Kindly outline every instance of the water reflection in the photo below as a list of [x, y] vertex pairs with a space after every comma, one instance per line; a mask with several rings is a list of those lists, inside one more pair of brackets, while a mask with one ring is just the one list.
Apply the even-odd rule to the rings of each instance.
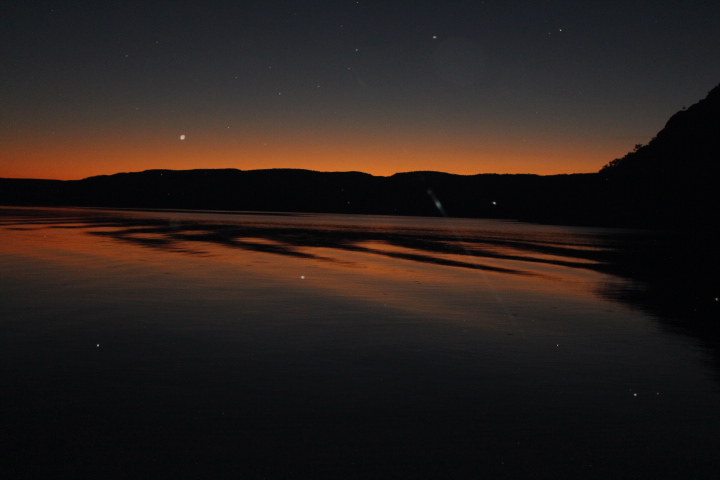
[[237, 249], [325, 261], [333, 261], [331, 257], [320, 257], [306, 250], [319, 248], [366, 253], [417, 262], [519, 275], [538, 274], [526, 266], [522, 268], [504, 267], [482, 263], [477, 259], [489, 259], [604, 271], [615, 253], [596, 232], [569, 231], [560, 227], [540, 229], [529, 234], [518, 230], [512, 222], [493, 221], [481, 226], [456, 220], [446, 222], [436, 219], [407, 219], [403, 222], [393, 219], [384, 225], [376, 220], [371, 226], [348, 224], [346, 220], [330, 215], [322, 216], [287, 214], [294, 221], [290, 222], [264, 215], [225, 216], [213, 214], [211, 221], [199, 214], [161, 212], [134, 213], [104, 210], [56, 210], [47, 218], [40, 210], [16, 209], [5, 211], [4, 225], [11, 227], [14, 218], [18, 224], [48, 225], [52, 228], [87, 229], [89, 234], [159, 249], [197, 251], [185, 247], [192, 245], [212, 244]]
[[351, 252], [421, 263], [512, 275], [552, 277], [557, 270], [546, 270], [543, 266], [612, 274], [595, 290], [598, 295], [650, 312], [668, 330], [697, 337], [714, 353], [720, 368], [720, 327], [715, 319], [720, 318], [720, 256], [712, 239], [692, 238], [676, 235], [615, 230], [517, 224], [513, 222], [427, 218], [320, 215], [246, 212], [230, 215], [217, 212], [137, 211], [77, 209], [3, 208], [0, 225], [12, 229], [28, 229], [33, 225], [58, 229], [81, 229], [90, 235], [152, 248], [196, 255], [207, 254], [207, 248], [212, 246], [326, 262], [347, 263], [344, 255]]
[[690, 336], [708, 353], [718, 380], [720, 380], [720, 293], [720, 252], [715, 238], [694, 236], [680, 233], [666, 234], [625, 235], [618, 238], [617, 259], [609, 265], [608, 272], [621, 278], [631, 279], [631, 282], [610, 282], [601, 284], [597, 293], [603, 297], [624, 303], [649, 314], [661, 328], [671, 333]]
[[[3, 315], [0, 333], [2, 408], [7, 414], [3, 435], [15, 465], [32, 466], [36, 457], [46, 459], [35, 478], [46, 478], [54, 466], [67, 473], [68, 457], [79, 464], [95, 458], [96, 478], [114, 461], [130, 477], [123, 455], [146, 467], [148, 457], [158, 466], [158, 477], [188, 473], [211, 478], [290, 478], [294, 476], [337, 478], [401, 478], [483, 478], [615, 478], [626, 473], [699, 478], [706, 472], [717, 473], [718, 417], [720, 399], [691, 342], [653, 327], [682, 324], [686, 293], [705, 295], [687, 262], [666, 259], [670, 246], [655, 235], [634, 232], [526, 225], [508, 222], [411, 218], [113, 211], [84, 209], [0, 209]], [[701, 330], [675, 330], [684, 333], [712, 344]]]

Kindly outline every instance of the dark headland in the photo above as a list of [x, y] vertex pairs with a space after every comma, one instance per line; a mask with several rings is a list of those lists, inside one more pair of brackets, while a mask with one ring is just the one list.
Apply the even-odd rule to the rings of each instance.
[[542, 176], [526, 174], [483, 174], [467, 176], [435, 172], [412, 172], [380, 177], [358, 172], [322, 172], [288, 169], [277, 169], [244, 171], [233, 169], [194, 170], [181, 171], [159, 170], [91, 177], [72, 181], [26, 179], [0, 179], [0, 205], [183, 209], [434, 216], [514, 219], [539, 223], [669, 229], [709, 229], [718, 224], [720, 207], [720, 85], [709, 92], [706, 98], [672, 116], [662, 130], [646, 145], [639, 145], [624, 157], [612, 161], [596, 173]]

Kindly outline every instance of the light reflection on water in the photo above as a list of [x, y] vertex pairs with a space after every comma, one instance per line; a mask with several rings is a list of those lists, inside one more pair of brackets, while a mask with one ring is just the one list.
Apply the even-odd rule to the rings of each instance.
[[83, 209], [0, 209], [1, 379], [5, 465], [19, 477], [168, 475], [213, 478], [478, 478], [482, 476], [517, 478], [609, 478], [632, 474], [662, 478], [715, 478], [718, 470], [720, 394], [709, 363], [690, 337], [671, 335], [646, 311], [603, 295], [604, 291], [643, 289], [632, 277], [616, 276], [619, 247], [630, 232], [543, 226], [494, 221], [318, 215], [236, 215], [178, 212], [130, 212]]

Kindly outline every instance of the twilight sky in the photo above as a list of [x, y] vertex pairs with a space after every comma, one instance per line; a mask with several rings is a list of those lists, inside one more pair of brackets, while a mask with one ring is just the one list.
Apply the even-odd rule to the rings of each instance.
[[720, 1], [657, 0], [493, 1], [192, 1], [53, 1], [12, 0], [3, 6], [0, 28], [0, 177], [75, 179], [94, 175], [159, 168], [302, 168], [325, 171], [362, 171], [381, 176], [420, 169], [465, 174], [488, 173], [570, 173], [594, 171], [631, 150], [636, 143], [646, 143], [674, 112], [703, 98], [720, 80]]

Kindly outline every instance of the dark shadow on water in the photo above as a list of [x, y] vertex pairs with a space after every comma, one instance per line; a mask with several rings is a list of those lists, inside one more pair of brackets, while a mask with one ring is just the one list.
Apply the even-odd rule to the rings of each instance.
[[663, 330], [695, 339], [711, 356], [716, 379], [720, 380], [720, 255], [716, 239], [709, 236], [695, 236], [687, 234], [647, 234], [626, 236], [618, 246], [618, 259], [609, 266], [608, 273], [632, 281], [604, 284], [598, 293], [602, 296], [625, 304], [650, 314]]
[[[696, 339], [712, 355], [714, 369], [720, 380], [720, 255], [712, 238], [653, 232], [635, 232], [619, 230], [574, 230], [571, 235], [564, 231], [519, 229], [505, 231], [469, 229], [456, 231], [448, 222], [448, 228], [407, 226], [379, 222], [368, 225], [330, 222], [326, 217], [301, 214], [259, 214], [213, 218], [173, 217], [169, 211], [168, 216], [140, 215], [136, 212], [105, 210], [51, 210], [3, 209], [4, 219], [0, 224], [8, 228], [27, 228], [28, 224], [54, 228], [87, 230], [88, 234], [151, 248], [195, 255], [204, 255], [203, 244], [325, 262], [345, 262], [332, 258], [332, 251], [375, 255], [421, 263], [516, 275], [538, 275], [530, 269], [534, 265], [583, 269], [609, 274], [611, 279], [597, 290], [600, 297], [623, 303], [651, 315], [664, 330]], [[486, 264], [482, 261], [512, 261], [512, 267]], [[306, 220], [282, 222], [282, 217]], [[322, 255], [312, 250], [323, 248]]]
[[[106, 215], [69, 218], [63, 223], [56, 219], [50, 227], [63, 228], [92, 229], [102, 227], [105, 231], [89, 231], [90, 234], [150, 247], [177, 251], [180, 243], [211, 244], [251, 251], [326, 261], [333, 261], [330, 257], [317, 255], [303, 250], [318, 248], [364, 253], [424, 263], [519, 275], [533, 275], [527, 270], [481, 264], [471, 260], [484, 259], [507, 260], [574, 268], [583, 268], [602, 271], [613, 252], [590, 244], [579, 243], [570, 247], [563, 244], [566, 238], [542, 238], [531, 235], [516, 234], [512, 236], [471, 232], [456, 232], [451, 229], [400, 228], [396, 226], [367, 228], [363, 226], [340, 225], [319, 221], [315, 224], [285, 224], [277, 222], [255, 222], [252, 218], [219, 223], [189, 220], [183, 221], [141, 217], [119, 213], [115, 215], [109, 211]], [[368, 242], [390, 248], [374, 248], [367, 246]]]
[[[146, 319], [119, 315], [116, 322], [132, 324], [127, 334], [112, 326], [113, 348], [94, 338], [104, 328], [87, 321], [92, 334], [58, 336], [50, 347], [32, 348], [40, 332], [34, 325], [21, 325], [29, 340], [11, 335], [15, 352], [3, 358], [16, 362], [4, 370], [11, 381], [0, 402], [6, 410], [0, 466], [18, 467], [16, 478], [59, 478], [55, 471], [80, 472], [62, 478], [128, 478], [146, 470], [159, 478], [447, 478], [503, 478], [683, 478], [664, 472], [675, 460], [687, 458], [688, 478], [717, 478], [716, 441], [707, 442], [698, 426], [689, 425], [697, 434], [687, 448], [678, 439], [676, 456], [666, 460], [665, 437], [651, 438], [652, 433], [665, 431], [650, 424], [667, 418], [663, 404], [649, 402], [628, 407], [612, 393], [609, 403], [584, 403], [585, 394], [555, 397], [553, 383], [540, 395], [504, 374], [514, 370], [502, 355], [477, 356], [475, 339], [457, 333], [462, 352], [404, 347], [353, 348], [354, 327], [342, 325], [327, 338], [340, 340], [334, 348], [291, 349], [298, 337], [283, 324], [258, 342], [254, 334], [224, 337], [222, 327], [213, 335], [192, 337], [181, 326], [165, 329]], [[462, 222], [449, 222], [447, 228], [380, 221], [335, 223], [322, 216], [283, 220], [257, 216], [195, 217], [92, 210], [0, 210], [1, 229], [70, 229], [112, 242], [199, 257], [223, 248], [334, 263], [333, 252], [383, 256], [462, 269], [491, 269], [502, 260], [515, 267], [498, 270], [507, 275], [526, 275], [537, 266], [597, 271], [608, 275], [596, 294], [650, 314], [659, 327], [703, 347], [716, 373], [720, 371], [718, 313], [718, 255], [711, 239], [626, 231], [547, 228], [530, 225], [498, 231], [499, 224], [462, 230]], [[498, 360], [487, 370], [475, 367], [488, 359]], [[428, 326], [427, 335], [448, 332]]]

